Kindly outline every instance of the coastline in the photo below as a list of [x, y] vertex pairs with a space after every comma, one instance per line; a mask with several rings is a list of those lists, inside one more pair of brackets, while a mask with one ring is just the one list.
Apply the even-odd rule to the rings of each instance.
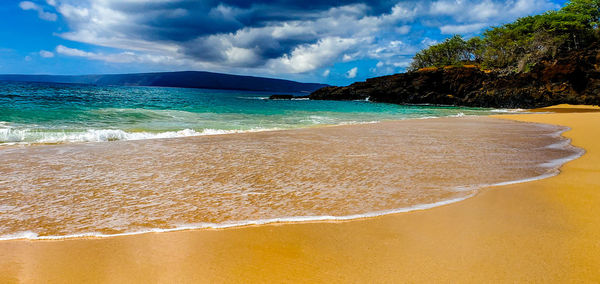
[[[600, 198], [600, 183], [593, 178], [599, 173], [600, 158], [594, 141], [599, 140], [600, 113], [578, 111], [574, 113], [511, 115], [493, 116], [498, 118], [566, 126], [572, 129], [562, 135], [572, 139], [572, 144], [588, 151], [584, 156], [563, 166], [558, 176], [526, 183], [513, 184], [482, 191], [476, 196], [460, 202], [426, 210], [341, 222], [317, 222], [252, 226], [222, 230], [200, 230], [116, 237], [104, 239], [74, 239], [55, 241], [32, 241], [20, 240], [0, 242], [0, 281], [20, 280], [26, 282], [44, 279], [52, 281], [123, 281], [127, 280], [144, 281], [281, 281], [322, 282], [336, 280], [351, 282], [371, 281], [384, 282], [394, 279], [440, 281], [455, 279], [470, 281], [486, 280], [519, 281], [599, 280], [600, 261], [595, 257], [600, 251], [596, 237], [600, 231], [600, 222], [595, 217], [599, 210], [593, 207]], [[569, 109], [569, 105], [554, 108]]]

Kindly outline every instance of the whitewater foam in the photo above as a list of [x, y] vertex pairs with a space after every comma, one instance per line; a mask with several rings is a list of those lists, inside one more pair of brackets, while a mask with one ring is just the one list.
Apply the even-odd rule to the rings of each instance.
[[240, 133], [280, 130], [280, 128], [256, 128], [245, 130], [202, 129], [202, 131], [198, 131], [191, 129], [185, 129], [177, 131], [155, 132], [129, 132], [118, 129], [89, 129], [83, 132], [70, 132], [64, 131], [60, 132], [54, 131], [43, 131], [28, 129], [22, 129], [6, 128], [0, 130], [0, 145], [31, 144], [54, 144], [65, 143], [88, 142], [104, 142], [124, 140], [138, 140], [155, 139], [176, 138], [209, 135], [218, 135]]
[[[567, 157], [553, 160], [550, 161], [539, 165], [540, 167], [549, 168], [555, 168], [560, 166], [568, 162], [576, 159], [582, 156], [585, 154], [585, 150], [578, 148], [576, 149], [578, 149], [577, 153], [574, 154]], [[555, 170], [558, 171], [558, 169]]]
[[238, 221], [236, 222], [230, 221], [222, 223], [209, 223], [187, 224], [181, 225], [174, 228], [163, 229], [159, 228], [155, 228], [133, 232], [110, 234], [94, 233], [96, 232], [69, 235], [59, 236], [40, 236], [34, 232], [28, 231], [12, 234], [0, 236], [0, 240], [16, 240], [20, 239], [37, 240], [55, 240], [79, 238], [102, 238], [135, 235], [150, 233], [158, 233], [180, 231], [202, 229], [223, 229], [237, 227], [283, 223], [313, 222], [328, 221], [346, 221], [358, 219], [371, 218], [386, 215], [429, 209], [440, 206], [452, 204], [469, 198], [475, 195], [475, 193], [462, 197], [426, 204], [421, 204], [403, 208], [370, 212], [362, 214], [356, 214], [341, 216], [332, 216], [328, 215], [316, 216], [305, 216], [285, 217], [265, 219]]
[[236, 97], [237, 99], [252, 100], [269, 100], [269, 97], [243, 97], [239, 96], [241, 97]]
[[[28, 125], [14, 125], [8, 122], [0, 121], [0, 146], [38, 144], [54, 144], [88, 142], [104, 142], [126, 140], [138, 140], [174, 138], [194, 136], [227, 134], [279, 130], [316, 126], [343, 125], [349, 125], [369, 123], [374, 123], [385, 120], [427, 119], [449, 117], [476, 116], [469, 113], [460, 112], [453, 114], [446, 114], [423, 116], [417, 114], [403, 117], [384, 118], [377, 120], [364, 119], [364, 121], [358, 120], [340, 119], [334, 115], [322, 114], [312, 114], [302, 117], [298, 117], [298, 124], [292, 125], [284, 125], [288, 123], [278, 123], [264, 127], [258, 126], [248, 129], [229, 129], [207, 128], [199, 130], [191, 128], [159, 132], [159, 130], [143, 131], [131, 131], [124, 128], [112, 128], [88, 129], [43, 127], [34, 124]], [[157, 110], [114, 108], [105, 108], [92, 111], [104, 115], [114, 115], [114, 113], [123, 113], [144, 115], [150, 117], [158, 116], [163, 117], [168, 117], [177, 121], [190, 119], [197, 120], [202, 118], [188, 117], [199, 114], [184, 111], [172, 110]], [[264, 97], [251, 97], [248, 99], [264, 99]], [[145, 126], [141, 129], [153, 129]], [[240, 123], [236, 123], [233, 127], [239, 126]]]
[[527, 113], [527, 110], [523, 109], [494, 109], [489, 111], [499, 113], [512, 113], [516, 114], [521, 113]]

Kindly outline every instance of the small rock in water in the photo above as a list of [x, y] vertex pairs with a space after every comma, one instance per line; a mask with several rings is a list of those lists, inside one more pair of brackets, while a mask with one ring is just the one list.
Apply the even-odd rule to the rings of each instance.
[[271, 100], [290, 100], [294, 98], [294, 96], [292, 95], [276, 94], [277, 95], [272, 95], [268, 98]]

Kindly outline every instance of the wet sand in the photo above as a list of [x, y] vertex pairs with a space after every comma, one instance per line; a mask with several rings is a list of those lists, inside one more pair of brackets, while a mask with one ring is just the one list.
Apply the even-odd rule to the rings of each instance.
[[268, 225], [219, 230], [198, 230], [96, 239], [74, 239], [58, 241], [0, 241], [0, 282], [20, 281], [27, 282], [167, 282], [182, 281], [213, 282], [270, 282], [384, 282], [415, 281], [512, 282], [516, 281], [557, 282], [600, 281], [600, 179], [600, 113], [586, 112], [568, 113], [563, 110], [570, 106], [559, 106], [562, 113], [500, 116], [505, 119], [554, 124], [572, 127], [563, 135], [573, 139], [573, 145], [587, 149], [584, 156], [563, 166], [561, 175], [538, 181], [491, 188], [465, 201], [431, 209], [343, 222], [321, 222]]
[[0, 240], [37, 236], [45, 238], [90, 235], [109, 235], [170, 229], [235, 226], [279, 221], [336, 220], [381, 215], [388, 211], [399, 212], [461, 200], [472, 195], [485, 185], [531, 178], [556, 173], [557, 161], [581, 151], [568, 145], [568, 140], [558, 136], [567, 128], [545, 125], [529, 124], [483, 117], [454, 117], [448, 118], [394, 121], [369, 124], [311, 128], [282, 131], [150, 140], [5, 148], [0, 148], [0, 199]]

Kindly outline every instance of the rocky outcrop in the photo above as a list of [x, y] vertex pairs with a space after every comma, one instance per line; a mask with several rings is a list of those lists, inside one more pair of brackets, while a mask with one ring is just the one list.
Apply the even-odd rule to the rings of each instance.
[[363, 100], [368, 98], [370, 101], [400, 104], [431, 104], [482, 107], [513, 108], [537, 108], [562, 103], [600, 105], [600, 45], [595, 45], [589, 48], [565, 53], [553, 60], [544, 60], [533, 66], [529, 72], [505, 74], [501, 72], [484, 72], [475, 67], [437, 68], [430, 68], [417, 71], [369, 79], [364, 82], [358, 82], [346, 87], [324, 87], [312, 93], [309, 99], [318, 100]]
[[270, 101], [271, 100], [285, 100], [302, 99], [306, 99], [310, 97], [308, 96], [298, 96], [283, 94], [277, 94], [269, 96]]

